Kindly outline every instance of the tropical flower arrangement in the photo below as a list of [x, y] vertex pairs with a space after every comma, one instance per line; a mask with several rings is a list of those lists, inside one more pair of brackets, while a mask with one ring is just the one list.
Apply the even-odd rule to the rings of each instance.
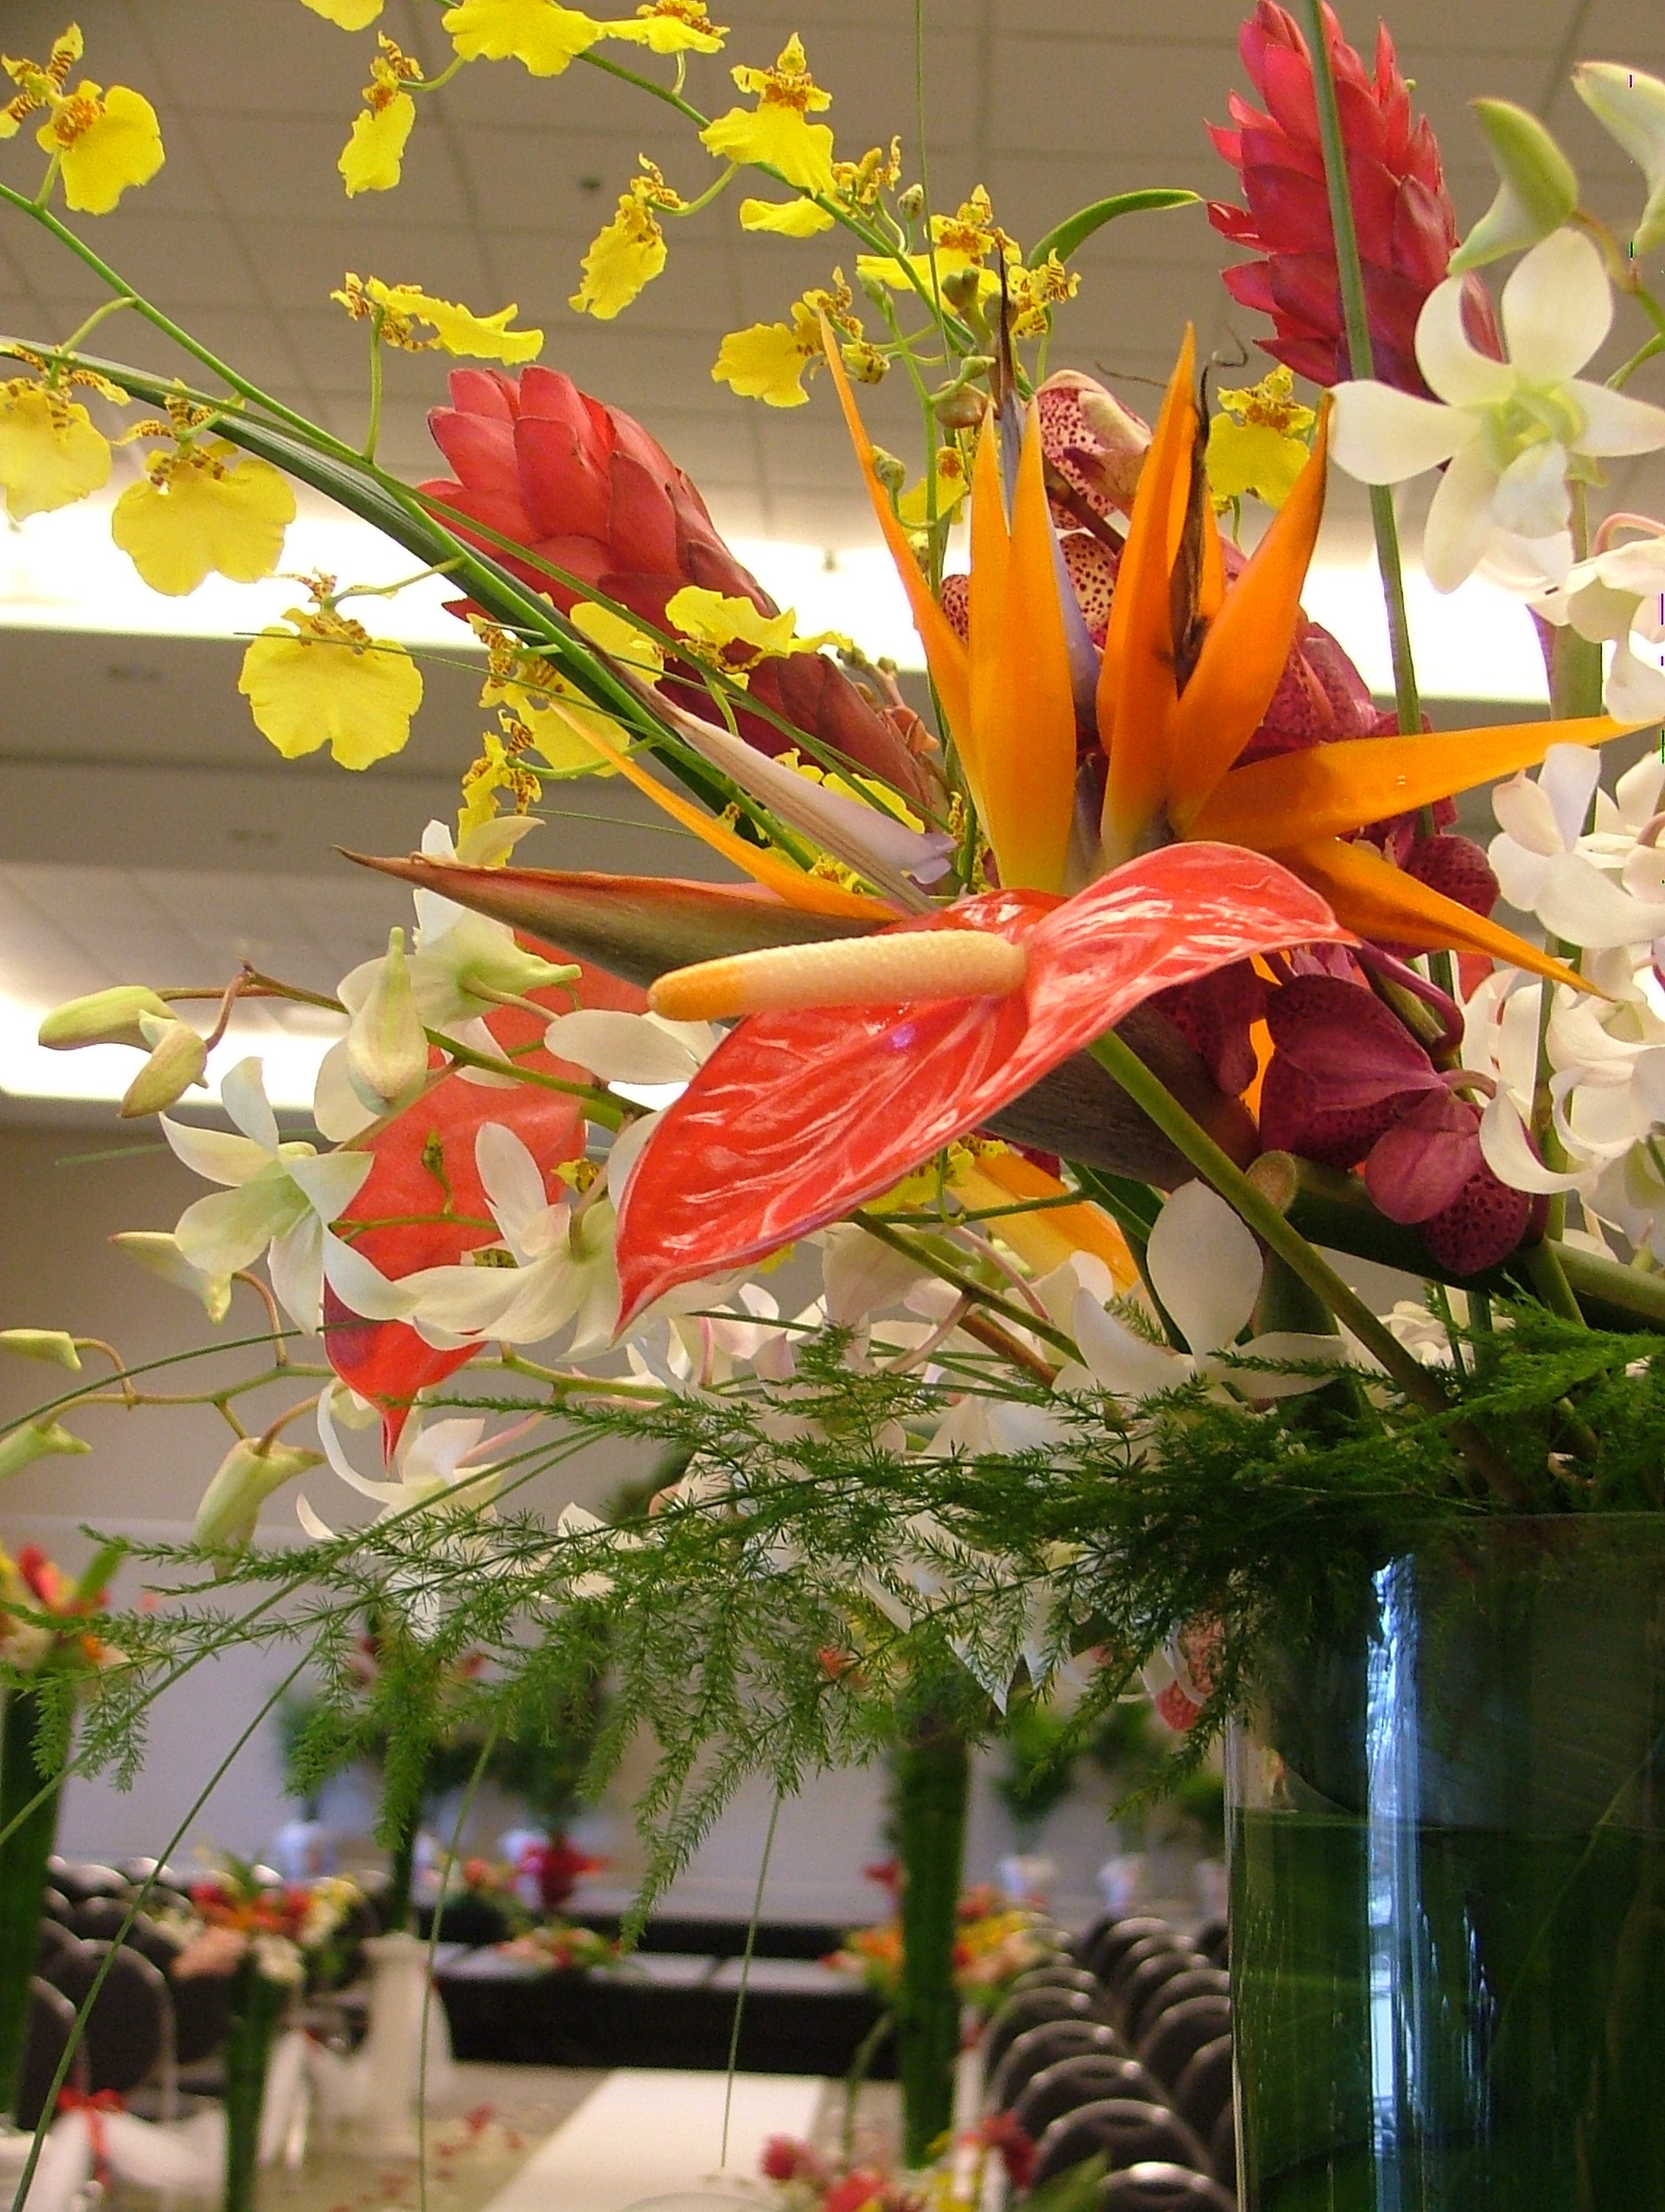
[[[1050, 1956], [1050, 1948], [1034, 1934], [1037, 1916], [1028, 1908], [1011, 1905], [999, 1893], [984, 1885], [965, 1891], [957, 1901], [952, 1962], [956, 1990], [963, 2003], [986, 2017], [997, 2011], [1019, 1976]], [[901, 1923], [895, 1919], [849, 1931], [823, 1963], [857, 1979], [888, 2007], [900, 1995], [904, 1954]], [[895, 1892], [901, 1869], [889, 1863], [873, 1874]]]
[[622, 1954], [619, 1941], [560, 1917], [536, 1922], [496, 1947], [502, 1955], [554, 1973], [587, 1972], [619, 1965]]
[[333, 1971], [337, 1940], [351, 1917], [368, 1906], [364, 1893], [347, 1876], [322, 1876], [309, 1883], [273, 1887], [259, 1870], [228, 1856], [211, 1875], [192, 1884], [189, 1893], [195, 1924], [170, 1971], [177, 1979], [204, 1975], [232, 1976], [247, 1966], [263, 1979], [294, 1990], [318, 1983]]
[[[1216, 145], [1241, 194], [1206, 211], [1237, 258], [1224, 279], [1275, 366], [1212, 400], [1188, 336], [1152, 422], [1085, 373], [1056, 366], [1083, 244], [1108, 223], [1199, 221], [1193, 194], [1157, 187], [1096, 202], [1024, 248], [980, 187], [948, 213], [900, 137], [849, 159], [802, 43], [734, 65], [702, 0], [655, 0], [605, 22], [550, 0], [460, 0], [439, 15], [437, 70], [377, 29], [380, 0], [306, 0], [364, 45], [366, 88], [339, 161], [349, 196], [395, 190], [410, 131], [459, 70], [605, 71], [689, 135], [630, 180], [577, 274], [576, 313], [618, 315], [737, 180], [744, 231], [843, 240], [829, 280], [723, 343], [712, 374], [749, 401], [835, 407], [925, 648], [931, 718], [855, 640], [803, 635], [726, 547], [695, 487], [646, 427], [539, 360], [544, 333], [378, 276], [346, 273], [334, 298], [366, 340], [366, 416], [355, 444], [270, 395], [102, 259], [85, 225], [157, 172], [163, 129], [141, 91], [74, 79], [81, 33], [9, 73], [0, 215], [44, 234], [109, 289], [79, 330], [4, 339], [0, 477], [14, 521], [103, 492], [123, 442], [147, 454], [111, 508], [113, 538], [158, 592], [277, 574], [298, 486], [371, 522], [449, 586], [491, 726], [418, 854], [362, 857], [414, 896], [385, 951], [320, 996], [267, 973], [124, 985], [52, 1012], [42, 1043], [135, 1049], [124, 1116], [149, 1117], [209, 1193], [117, 1243], [225, 1325], [246, 1313], [247, 1373], [202, 1389], [231, 1431], [188, 1548], [147, 1553], [161, 1601], [128, 1620], [82, 1721], [82, 1758], [128, 1744], [149, 1684], [228, 1641], [301, 1635], [340, 1674], [364, 1607], [402, 1623], [374, 1686], [408, 1809], [440, 1724], [589, 1699], [600, 1663], [617, 1683], [586, 1786], [644, 1723], [662, 1752], [643, 1809], [659, 1885], [749, 1771], [789, 1792], [809, 1769], [903, 1741], [931, 1766], [915, 1834], [951, 1857], [963, 1832], [963, 1747], [1019, 1690], [1068, 1683], [1085, 1735], [1141, 1674], [1191, 1747], [1245, 1704], [1260, 1656], [1429, 1529], [1665, 1507], [1662, 765], [1626, 738], [1665, 713], [1665, 522], [1601, 507], [1610, 460], [1665, 449], [1665, 407], [1639, 395], [1665, 333], [1649, 269], [1665, 238], [1665, 82], [1613, 62], [1581, 62], [1573, 89], [1643, 173], [1643, 205], [1600, 212], [1544, 125], [1507, 101], [1476, 103], [1498, 194], [1466, 239], [1385, 30], [1368, 65], [1320, 0], [1254, 7]], [[363, 772], [404, 744], [424, 684], [419, 658], [349, 610], [388, 592], [318, 574], [247, 647], [240, 687], [266, 741]], [[1394, 485], [1432, 481], [1421, 561], [1440, 591], [1484, 569], [1537, 613], [1553, 714], [1455, 734], [1425, 728], [1407, 618]], [[545, 793], [580, 776], [618, 776], [739, 881], [609, 876], [530, 866]], [[1369, 485], [1396, 679], [1389, 710], [1300, 599], [1334, 470]], [[279, 1125], [255, 1055], [219, 1081], [225, 1127], [178, 1118], [242, 1001], [302, 1004], [337, 1021], [305, 1137]], [[1, 1465], [88, 1447], [87, 1422], [161, 1395], [116, 1352], [39, 1328], [9, 1348], [63, 1361], [66, 1385], [0, 1441]], [[600, 1432], [650, 1440], [665, 1457], [651, 1505], [619, 1522], [529, 1510], [525, 1486]], [[462, 358], [429, 418], [447, 472], [411, 486], [376, 459], [387, 349]], [[860, 393], [890, 376], [918, 398], [919, 450], [906, 460], [872, 444]], [[88, 350], [108, 318], [137, 316], [179, 349], [171, 379]], [[930, 1909], [941, 1966], [959, 1882], [911, 1851], [902, 1911]], [[301, 1478], [300, 1550], [254, 1541], [264, 1503]], [[1455, 830], [1456, 797], [1491, 784], [1499, 832], [1486, 853]], [[1379, 1313], [1355, 1260], [1398, 1267], [1425, 1293]], [[375, 1509], [341, 1530], [315, 1502], [325, 1469]], [[941, 1990], [900, 2023], [948, 2063]], [[1621, 305], [1636, 325], [1629, 357], [1592, 373]], [[258, 1431], [239, 1407], [274, 1384], [295, 1395]], [[909, 2118], [909, 2158], [941, 2131], [927, 2099]]]

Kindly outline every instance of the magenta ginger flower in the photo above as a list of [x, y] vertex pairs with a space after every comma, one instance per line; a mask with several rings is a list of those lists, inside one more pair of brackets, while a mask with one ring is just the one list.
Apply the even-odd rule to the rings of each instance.
[[[1210, 127], [1216, 149], [1237, 172], [1247, 207], [1211, 202], [1210, 220], [1225, 238], [1264, 257], [1226, 270], [1224, 281], [1235, 301], [1272, 317], [1276, 336], [1259, 342], [1263, 351], [1324, 387], [1355, 374], [1348, 359], [1310, 51], [1295, 19], [1273, 0], [1261, 0], [1238, 35], [1241, 59], [1265, 106], [1264, 113], [1235, 92], [1229, 98], [1233, 128]], [[1458, 231], [1434, 136], [1425, 118], [1413, 118], [1409, 92], [1385, 26], [1378, 27], [1374, 76], [1343, 38], [1333, 9], [1324, 6], [1326, 33], [1337, 87], [1377, 379], [1410, 392], [1427, 396], [1413, 348], [1417, 319], [1429, 295], [1445, 276]], [[1476, 277], [1466, 279], [1465, 316], [1472, 339], [1484, 351], [1500, 352], [1490, 298]]]

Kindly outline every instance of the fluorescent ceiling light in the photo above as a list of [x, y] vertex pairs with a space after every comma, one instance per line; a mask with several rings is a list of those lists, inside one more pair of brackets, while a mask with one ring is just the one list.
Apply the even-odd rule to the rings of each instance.
[[[192, 594], [175, 600], [151, 592], [110, 538], [108, 499], [39, 515], [0, 532], [0, 626], [216, 638], [246, 636], [278, 618], [302, 596], [298, 585], [277, 578], [248, 587], [211, 578]], [[1443, 599], [1414, 571], [1406, 580], [1422, 690], [1431, 697], [1542, 702], [1547, 693], [1531, 617], [1518, 600], [1478, 578]], [[900, 584], [882, 547], [836, 550], [776, 540], [737, 538], [733, 549], [781, 605], [794, 609], [800, 630], [834, 630], [854, 637], [868, 654], [917, 671], [924, 661]], [[284, 567], [294, 573], [319, 568], [346, 581], [382, 585], [413, 573], [413, 557], [372, 527], [331, 507], [305, 507], [289, 532]], [[1379, 587], [1370, 567], [1322, 562], [1310, 574], [1304, 599], [1310, 614], [1339, 635], [1375, 692], [1392, 695], [1392, 674]], [[457, 587], [432, 577], [389, 599], [366, 599], [349, 606], [374, 631], [412, 645], [474, 653], [476, 641], [444, 608]]]

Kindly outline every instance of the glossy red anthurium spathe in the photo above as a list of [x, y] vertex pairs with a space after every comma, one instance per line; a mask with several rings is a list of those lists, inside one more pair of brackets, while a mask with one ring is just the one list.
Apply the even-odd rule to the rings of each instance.
[[1025, 981], [1010, 995], [757, 1014], [738, 1024], [666, 1114], [624, 1188], [617, 1243], [623, 1324], [665, 1291], [771, 1252], [880, 1194], [940, 1148], [971, 1131], [1156, 993], [1252, 955], [1302, 943], [1351, 941], [1324, 902], [1284, 867], [1249, 850], [1196, 842], [1167, 846], [1099, 878], [1069, 900], [1021, 888], [987, 893], [895, 927], [897, 931], [969, 929], [994, 932], [1027, 951]]

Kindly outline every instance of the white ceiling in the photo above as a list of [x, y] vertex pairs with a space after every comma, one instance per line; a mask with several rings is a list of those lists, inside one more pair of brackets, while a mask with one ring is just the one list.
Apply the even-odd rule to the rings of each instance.
[[[618, 322], [600, 325], [568, 311], [581, 254], [644, 149], [691, 191], [710, 167], [676, 117], [582, 64], [551, 84], [509, 64], [476, 64], [423, 110], [399, 193], [345, 202], [334, 164], [364, 77], [369, 37], [346, 37], [293, 0], [82, 0], [87, 74], [146, 90], [162, 114], [169, 157], [161, 175], [91, 230], [106, 257], [280, 398], [353, 436], [362, 421], [362, 336], [326, 298], [348, 267], [494, 308], [511, 300], [550, 332], [544, 357], [643, 419], [701, 485], [728, 532], [838, 548], [870, 542], [871, 528], [827, 395], [788, 414], [736, 398], [708, 374], [723, 332], [777, 314], [831, 263], [829, 241], [741, 240], [725, 201], [672, 234], [670, 269]], [[400, 893], [334, 863], [332, 845], [408, 848], [429, 815], [447, 810], [480, 726], [466, 678], [437, 675], [410, 752], [361, 778], [313, 763], [285, 769], [261, 745], [234, 695], [234, 645], [17, 631], [0, 633], [0, 996], [37, 1001], [123, 975], [205, 979], [283, 945], [297, 980], [325, 983], [372, 949], [404, 907]], [[939, 205], [986, 181], [1005, 225], [1024, 240], [1104, 192], [1156, 182], [1222, 192], [1231, 181], [1202, 132], [1241, 82], [1231, 0], [927, 0], [931, 187]], [[1462, 219], [1473, 220], [1492, 187], [1463, 102], [1485, 89], [1545, 113], [1578, 160], [1589, 202], [1620, 219], [1638, 204], [1638, 177], [1565, 88], [1569, 63], [1586, 54], [1665, 70], [1665, 12], [1656, 0], [1404, 0], [1391, 11], [1403, 63], [1438, 131]], [[1062, 316], [1053, 359], [1091, 368], [1146, 404], [1188, 316], [1224, 362], [1258, 331], [1218, 284], [1218, 242], [1199, 210], [1115, 225], [1085, 249], [1082, 298]], [[689, 96], [709, 109], [727, 102], [727, 59], [767, 60], [799, 28], [846, 154], [900, 129], [913, 140], [908, 0], [733, 0], [713, 12], [735, 27], [725, 61], [692, 60]], [[707, 872], [696, 850], [644, 830], [640, 806], [608, 783], [562, 795], [586, 821], [552, 819], [532, 856], [551, 863]], [[11, 216], [0, 219], [0, 331], [63, 337], [98, 297], [68, 257]], [[441, 391], [431, 357], [392, 359], [384, 457], [413, 476], [437, 469], [423, 415]], [[0, 0], [0, 46], [39, 56], [62, 26], [71, 0]], [[428, 0], [389, 0], [384, 26], [411, 51], [436, 61], [445, 42]], [[98, 342], [162, 369], [180, 360], [131, 317]], [[913, 425], [899, 377], [868, 402], [877, 434], [897, 445]], [[1665, 497], [1665, 474], [1645, 466], [1614, 483], [1615, 501]], [[8, 179], [29, 173], [27, 139], [0, 149]], [[1373, 10], [1346, 8], [1355, 40], [1373, 33]], [[1342, 498], [1339, 530], [1357, 529], [1357, 506]]]

